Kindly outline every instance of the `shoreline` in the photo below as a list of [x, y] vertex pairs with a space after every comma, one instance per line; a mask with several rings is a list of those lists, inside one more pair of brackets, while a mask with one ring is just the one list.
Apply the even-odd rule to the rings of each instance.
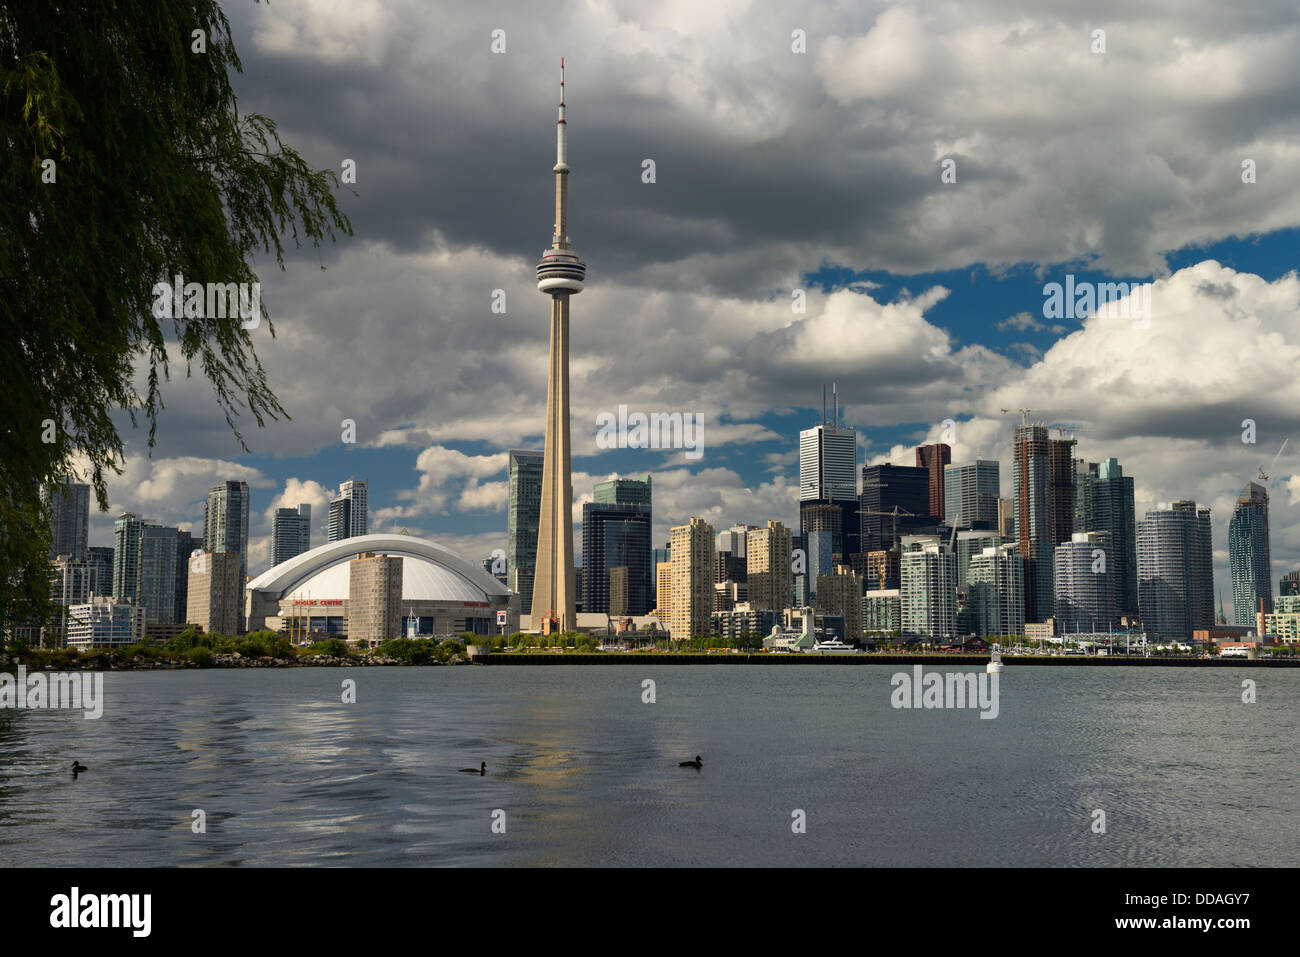
[[[21, 663], [28, 672], [95, 671], [155, 671], [290, 668], [386, 667], [531, 666], [725, 665], [790, 666], [843, 665], [893, 665], [940, 664], [985, 666], [990, 660], [986, 653], [904, 653], [819, 655], [754, 653], [724, 654], [660, 652], [552, 653], [510, 653], [466, 657], [458, 655], [446, 662], [430, 661], [417, 663], [389, 657], [359, 656], [349, 658], [315, 655], [290, 659], [217, 654], [208, 666], [192, 662], [120, 658], [110, 653], [82, 656], [75, 660], [48, 665], [11, 657], [0, 664], [0, 671], [13, 673]], [[1097, 666], [1271, 668], [1300, 668], [1300, 659], [1288, 658], [1259, 659], [1116, 656], [1003, 656], [1003, 665], [1013, 668], [1023, 666]]]

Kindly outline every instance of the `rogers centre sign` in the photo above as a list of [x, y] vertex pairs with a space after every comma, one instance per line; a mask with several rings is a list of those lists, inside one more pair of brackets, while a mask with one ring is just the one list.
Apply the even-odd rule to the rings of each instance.
[[333, 599], [335, 600], [325, 599], [296, 599], [292, 601], [294, 606], [341, 606], [344, 604], [343, 600]]

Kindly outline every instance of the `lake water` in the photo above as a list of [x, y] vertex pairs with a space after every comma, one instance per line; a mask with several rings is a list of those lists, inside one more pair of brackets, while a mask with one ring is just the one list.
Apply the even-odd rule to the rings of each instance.
[[[592, 666], [224, 670], [106, 674], [104, 717], [85, 721], [80, 712], [16, 711], [0, 734], [0, 865], [16, 865], [767, 865], [1294, 866], [1300, 863], [1299, 670], [1011, 667], [1001, 676], [999, 717], [983, 721], [976, 710], [896, 710], [890, 705], [892, 666]], [[1257, 682], [1257, 704], [1241, 703], [1243, 677]], [[357, 703], [340, 702], [344, 678], [357, 680]], [[191, 832], [193, 809], [206, 812], [207, 833]], [[655, 680], [656, 704], [642, 703], [642, 680]], [[795, 809], [806, 815], [806, 833], [792, 833]], [[74, 780], [68, 770], [75, 758], [92, 769]], [[504, 811], [505, 834], [492, 833], [495, 810]], [[456, 773], [483, 760], [486, 777]], [[1096, 809], [1105, 811], [1105, 834], [1092, 830]], [[676, 764], [703, 754], [700, 772]]]

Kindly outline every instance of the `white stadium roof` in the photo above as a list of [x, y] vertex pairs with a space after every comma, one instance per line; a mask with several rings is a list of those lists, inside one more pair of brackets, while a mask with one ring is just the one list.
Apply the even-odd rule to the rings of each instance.
[[267, 593], [276, 598], [344, 599], [350, 597], [350, 561], [363, 552], [403, 557], [403, 599], [478, 602], [509, 596], [509, 590], [481, 568], [432, 541], [407, 535], [372, 534], [339, 540], [310, 550], [268, 570], [247, 583], [247, 590]]

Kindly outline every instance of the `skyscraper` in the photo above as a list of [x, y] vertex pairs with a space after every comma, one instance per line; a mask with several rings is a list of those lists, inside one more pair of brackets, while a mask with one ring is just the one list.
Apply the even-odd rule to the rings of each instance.
[[54, 559], [63, 554], [79, 561], [88, 560], [88, 530], [90, 485], [81, 483], [70, 483], [62, 488], [44, 489], [51, 507], [51, 543], [49, 557]]
[[113, 591], [114, 547], [92, 546], [88, 549], [89, 555], [89, 563], [92, 569], [90, 586], [92, 595], [111, 595]]
[[138, 607], [143, 607], [146, 624], [169, 623], [183, 620], [183, 614], [178, 615], [176, 610], [178, 529], [154, 524], [143, 524], [140, 529], [136, 594], [131, 596]]
[[[211, 485], [205, 509], [204, 548], [207, 552], [238, 555], [236, 575], [241, 600], [247, 575], [247, 559], [250, 501], [248, 484], [243, 481], [226, 481]], [[238, 605], [236, 631], [243, 632], [244, 619], [242, 599]]]
[[621, 478], [595, 483], [593, 487], [593, 501], [598, 504], [632, 504], [650, 506], [652, 502], [652, 483], [651, 476], [647, 475], [643, 479]]
[[900, 561], [902, 630], [904, 634], [920, 635], [936, 638], [952, 637], [956, 632], [956, 555], [936, 538], [932, 540], [904, 546]]
[[1075, 518], [1074, 523], [1076, 532], [1103, 531], [1111, 535], [1108, 570], [1114, 579], [1117, 613], [1125, 615], [1137, 615], [1138, 601], [1134, 489], [1133, 477], [1125, 476], [1117, 460], [1112, 457], [1100, 463], [1075, 462], [1076, 482]]
[[531, 610], [540, 514], [541, 487], [544, 452], [513, 449], [509, 451], [507, 569], [507, 586], [520, 595], [520, 608]]
[[364, 551], [349, 563], [348, 642], [363, 647], [374, 647], [387, 640], [401, 636], [401, 607], [403, 587], [403, 558]]
[[1048, 448], [1050, 490], [1049, 495], [1049, 504], [1051, 527], [1052, 547], [1072, 540], [1076, 499], [1075, 461], [1073, 455], [1076, 439], [1049, 439]]
[[1014, 484], [1016, 503], [1016, 537], [1025, 565], [1025, 617], [1027, 622], [1041, 622], [1052, 615], [1054, 603], [1052, 572], [1053, 553], [1052, 500], [1048, 429], [1040, 424], [1029, 424], [1026, 419], [1014, 432]]
[[998, 531], [1000, 480], [1000, 465], [996, 460], [978, 460], [972, 463], [947, 466], [944, 470], [944, 520], [947, 524], [974, 530]]
[[765, 527], [748, 531], [746, 535], [748, 598], [751, 609], [782, 611], [790, 605], [794, 585], [792, 565], [792, 537], [790, 532], [781, 522], [769, 520]]
[[301, 503], [296, 508], [286, 507], [278, 508], [274, 515], [272, 550], [272, 564], [278, 565], [298, 555], [310, 550], [311, 512], [311, 504]]
[[[801, 503], [800, 513], [806, 559], [806, 574], [809, 587], [808, 601], [815, 601], [817, 582], [821, 576], [834, 574], [836, 563], [833, 559], [842, 541], [842, 511], [836, 505]], [[840, 565], [846, 562], [841, 553]]]
[[710, 632], [715, 592], [713, 578], [715, 561], [714, 550], [714, 529], [701, 518], [692, 517], [688, 524], [671, 528], [669, 629], [672, 640], [686, 640], [699, 635], [706, 635]]
[[1063, 631], [1090, 631], [1111, 626], [1117, 617], [1115, 564], [1110, 533], [1106, 531], [1075, 532], [1070, 542], [1058, 544], [1054, 551], [1055, 618]]
[[188, 568], [188, 591], [185, 621], [194, 624], [211, 633], [233, 636], [243, 630], [243, 581], [239, 577], [240, 555], [233, 552], [205, 552], [192, 558]]
[[928, 470], [928, 515], [940, 522], [945, 521], [945, 466], [951, 463], [951, 448], [946, 444], [939, 443], [920, 446], [916, 449], [916, 466]]
[[1194, 630], [1208, 628], [1213, 622], [1213, 602], [1211, 565], [1210, 510], [1189, 501], [1177, 501], [1170, 508], [1148, 511], [1144, 519], [1137, 522], [1137, 545], [1140, 617], [1147, 634], [1154, 640], [1189, 640]]
[[[863, 553], [894, 548], [903, 535], [913, 534], [934, 524], [929, 515], [929, 472], [922, 468], [884, 464], [873, 466], [865, 466], [862, 470], [862, 490], [860, 502], [861, 545]], [[896, 506], [903, 514], [896, 520], [890, 515], [873, 514], [892, 511]]]
[[627, 584], [627, 609], [623, 614], [642, 615], [650, 611], [651, 581], [651, 504], [609, 503], [585, 502], [583, 506], [583, 613], [610, 613], [610, 583], [613, 570], [622, 567]]
[[114, 555], [112, 569], [112, 595], [120, 600], [135, 599], [137, 592], [139, 561], [140, 533], [143, 523], [138, 514], [127, 512], [116, 519], [114, 525]]
[[576, 583], [573, 557], [570, 411], [569, 382], [569, 298], [583, 290], [586, 267], [571, 246], [567, 230], [568, 175], [563, 63], [562, 59], [557, 128], [557, 161], [553, 169], [555, 176], [555, 221], [551, 247], [544, 251], [536, 269], [539, 290], [550, 297], [551, 309], [547, 404], [537, 550], [531, 616], [531, 628], [545, 634], [576, 629]]
[[338, 497], [332, 500], [329, 507], [327, 543], [349, 538], [368, 534], [368, 482], [364, 480], [357, 480], [353, 477], [341, 484]]
[[967, 574], [969, 598], [976, 634], [983, 636], [1023, 635], [1025, 631], [1024, 607], [1024, 581], [1023, 562], [1016, 543], [984, 548], [980, 554], [971, 557]]
[[834, 551], [842, 555], [846, 564], [850, 555], [861, 553], [861, 530], [858, 515], [857, 466], [857, 430], [839, 424], [837, 406], [834, 419], [800, 433], [799, 448], [800, 474], [801, 536], [806, 550], [808, 529], [802, 526], [806, 506], [831, 505], [840, 509], [840, 532], [836, 539]]
[[1233, 594], [1234, 622], [1239, 625], [1255, 625], [1257, 612], [1268, 613], [1272, 612], [1270, 546], [1268, 520], [1269, 499], [1266, 488], [1252, 481], [1247, 483], [1236, 503], [1229, 525], [1228, 537], [1230, 566]]

